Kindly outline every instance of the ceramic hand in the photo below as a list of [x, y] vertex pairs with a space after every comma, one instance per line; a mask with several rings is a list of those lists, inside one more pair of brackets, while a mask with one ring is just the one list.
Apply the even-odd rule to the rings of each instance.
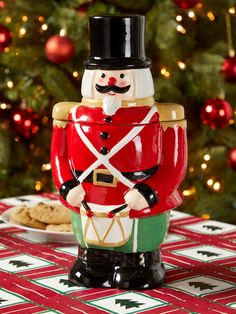
[[124, 198], [126, 202], [126, 203], [129, 207], [130, 208], [136, 210], [141, 210], [145, 208], [148, 208], [149, 206], [146, 200], [142, 194], [136, 189], [131, 189], [125, 194]]
[[77, 186], [70, 190], [66, 198], [66, 201], [72, 206], [76, 207], [80, 207], [81, 203], [84, 199], [85, 195], [85, 192], [81, 184]]

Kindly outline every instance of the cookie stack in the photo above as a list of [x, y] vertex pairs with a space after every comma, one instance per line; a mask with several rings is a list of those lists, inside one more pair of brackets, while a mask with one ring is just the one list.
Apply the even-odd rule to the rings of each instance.
[[48, 204], [40, 203], [32, 207], [23, 206], [16, 208], [11, 215], [10, 220], [11, 222], [19, 224], [33, 228], [47, 230], [47, 231], [66, 232], [72, 232], [72, 228], [70, 216], [70, 210], [63, 206], [59, 204]]

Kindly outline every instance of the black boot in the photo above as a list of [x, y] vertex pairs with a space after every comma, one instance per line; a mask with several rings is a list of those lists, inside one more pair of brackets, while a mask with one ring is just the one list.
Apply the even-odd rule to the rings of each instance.
[[112, 287], [113, 270], [114, 252], [107, 250], [100, 250], [89, 248], [85, 248], [79, 247], [78, 254], [78, 258], [70, 271], [69, 280], [75, 284], [80, 286], [91, 287]]
[[165, 275], [165, 271], [164, 266], [161, 260], [160, 250], [158, 249], [152, 252], [138, 253], [117, 253], [117, 263], [114, 271], [113, 282], [112, 287], [122, 289], [150, 289], [158, 286], [162, 284], [164, 280]]

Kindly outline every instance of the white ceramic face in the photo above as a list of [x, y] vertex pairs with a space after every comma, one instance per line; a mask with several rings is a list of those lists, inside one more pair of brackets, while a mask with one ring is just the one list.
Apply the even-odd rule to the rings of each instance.
[[95, 99], [102, 99], [107, 96], [113, 96], [118, 98], [121, 100], [129, 100], [133, 98], [134, 92], [134, 83], [132, 70], [96, 70], [93, 79], [93, 94]]

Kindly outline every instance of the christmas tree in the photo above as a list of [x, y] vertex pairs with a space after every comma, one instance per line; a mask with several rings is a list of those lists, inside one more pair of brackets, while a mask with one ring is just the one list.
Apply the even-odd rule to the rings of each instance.
[[54, 190], [50, 164], [51, 113], [53, 105], [59, 101], [81, 101], [80, 86], [83, 70], [83, 61], [88, 55], [89, 44], [88, 35], [88, 16], [96, 14], [142, 14], [146, 16], [146, 40], [147, 54], [152, 60], [152, 70], [155, 86], [155, 97], [158, 102], [174, 102], [184, 105], [188, 123], [189, 163], [186, 178], [182, 186], [185, 202], [179, 209], [207, 219], [214, 219], [229, 222], [236, 222], [236, 134], [235, 130], [236, 64], [234, 45], [236, 38], [235, 26], [236, 18], [236, 0], [139, 0], [108, 0], [104, 1], [62, 0], [41, 1], [25, 0], [0, 0], [0, 119], [0, 197], [46, 192]]

